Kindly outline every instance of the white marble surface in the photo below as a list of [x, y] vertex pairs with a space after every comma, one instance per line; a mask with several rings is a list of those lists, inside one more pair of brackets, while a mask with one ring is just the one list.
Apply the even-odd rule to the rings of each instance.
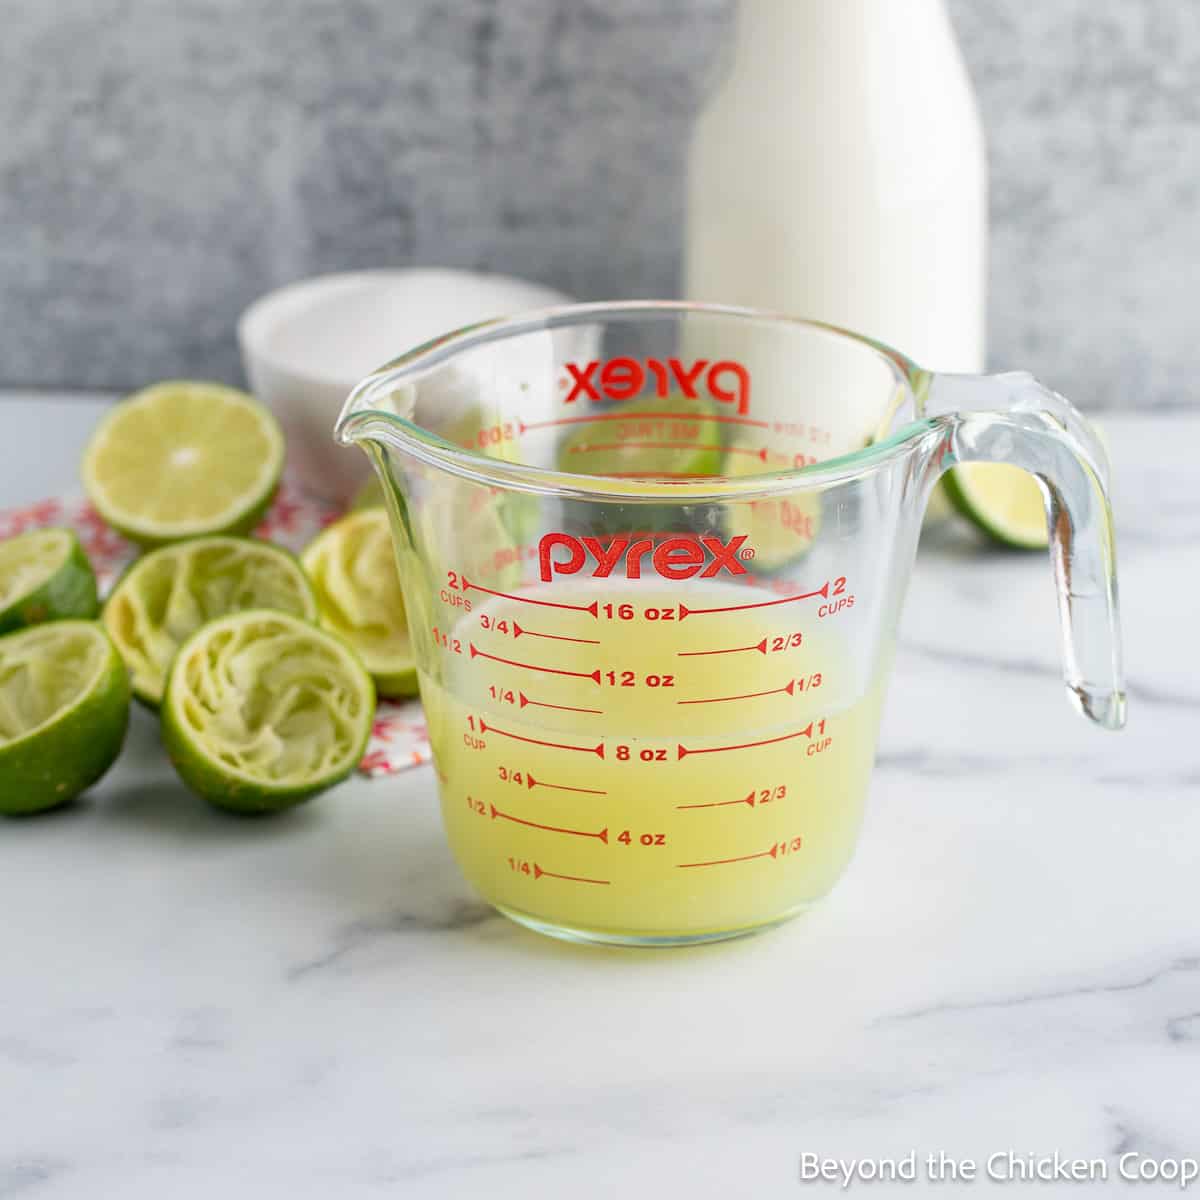
[[[490, 913], [459, 879], [441, 835], [431, 771], [346, 785], [307, 810], [273, 822], [228, 821], [179, 790], [158, 748], [153, 723], [139, 712], [122, 762], [86, 802], [53, 816], [0, 826], [0, 1198], [419, 1197], [791, 1196], [802, 1190], [836, 1194], [837, 1183], [799, 1183], [800, 1153], [858, 1157], [937, 1152], [983, 1160], [994, 1151], [1104, 1157], [1135, 1150], [1157, 1158], [1200, 1153], [1200, 718], [1195, 602], [1200, 576], [1199, 418], [1162, 416], [1106, 422], [1116, 461], [1123, 598], [1131, 688], [1129, 730], [1106, 736], [1072, 715], [1059, 684], [1052, 580], [1045, 559], [985, 553], [964, 534], [927, 539], [911, 589], [864, 840], [849, 874], [819, 911], [765, 936], [696, 950], [654, 953], [576, 948], [541, 939]], [[98, 410], [82, 401], [32, 404], [1, 399], [0, 505], [70, 486], [76, 446]], [[1037, 1195], [1120, 1194], [1130, 1185], [1109, 1183], [1029, 1185]], [[871, 1195], [925, 1194], [923, 1185], [857, 1185]], [[937, 1191], [972, 1195], [1000, 1185], [983, 1182]], [[1146, 1184], [1138, 1194], [1167, 1195], [1178, 1188]]]

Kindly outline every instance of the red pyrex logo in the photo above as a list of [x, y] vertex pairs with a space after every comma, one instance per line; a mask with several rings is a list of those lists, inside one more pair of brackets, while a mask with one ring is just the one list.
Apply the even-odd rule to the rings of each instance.
[[[594, 537], [577, 538], [566, 533], [547, 533], [539, 540], [538, 551], [541, 580], [548, 582], [556, 575], [575, 575], [584, 568], [590, 554], [594, 561], [590, 573], [593, 578], [608, 578], [619, 564], [624, 563], [626, 578], [641, 579], [644, 559], [648, 556], [651, 569], [662, 578], [670, 580], [686, 580], [695, 577], [710, 578], [722, 571], [735, 576], [746, 575], [746, 568], [736, 557], [748, 535], [735, 536], [727, 541], [715, 536], [684, 537], [678, 536], [655, 542], [648, 538], [611, 537], [603, 541]], [[557, 558], [554, 553], [557, 548], [566, 553]]]
[[739, 415], [747, 414], [750, 402], [750, 379], [748, 370], [741, 364], [730, 360], [712, 361], [699, 358], [686, 368], [679, 359], [671, 358], [664, 361], [652, 358], [641, 361], [628, 357], [618, 357], [607, 361], [595, 360], [583, 365], [567, 362], [565, 369], [570, 379], [571, 389], [564, 402], [568, 404], [582, 397], [597, 401], [603, 397], [614, 401], [629, 400], [641, 394], [649, 376], [653, 383], [655, 396], [666, 398], [673, 384], [677, 386], [685, 398], [698, 399], [698, 387], [702, 384], [712, 398], [722, 403], [736, 405]]

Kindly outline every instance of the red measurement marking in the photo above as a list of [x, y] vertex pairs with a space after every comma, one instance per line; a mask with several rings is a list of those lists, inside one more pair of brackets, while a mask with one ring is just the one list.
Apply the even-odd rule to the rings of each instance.
[[696, 615], [746, 610], [785, 604], [818, 596], [828, 598], [829, 581], [826, 581], [822, 588], [814, 591], [767, 601], [738, 605], [699, 609], [688, 609], [685, 604], [680, 605], [680, 620], [690, 615]]
[[692, 473], [642, 470], [644, 471], [611, 471], [605, 473], [614, 478], [682, 480], [712, 479], [720, 477], [712, 473]]
[[511, 660], [479, 650], [473, 643], [469, 643], [470, 658], [480, 657], [523, 669], [567, 676], [590, 679], [599, 686], [601, 677], [599, 668], [591, 672], [578, 672]]
[[[571, 453], [584, 453], [594, 451], [620, 450], [627, 447], [640, 448], [695, 450], [711, 450], [712, 446], [700, 443], [676, 442], [661, 442], [628, 440], [614, 443], [588, 443], [571, 447]], [[765, 463], [767, 459], [767, 450], [765, 446], [758, 450], [742, 447], [724, 447], [726, 453], [738, 453], [754, 457]]]
[[603, 715], [604, 710], [541, 702], [528, 698], [523, 692], [518, 692], [519, 704], [521, 708], [528, 706], [542, 707], [557, 710]]
[[777, 737], [749, 743], [726, 746], [697, 749], [689, 749], [680, 744], [677, 748], [678, 760], [689, 754], [703, 754], [737, 750], [778, 743], [800, 737], [811, 737], [814, 723], [810, 722], [804, 729]]
[[553, 872], [542, 868], [535, 861], [534, 865], [534, 879], [546, 877], [575, 882], [600, 885], [610, 885], [611, 881], [575, 876]]
[[539, 823], [524, 819], [497, 809], [495, 805], [490, 804], [490, 813], [493, 820], [498, 818], [529, 827], [567, 835], [595, 838], [606, 844], [608, 843], [608, 831], [607, 827], [598, 832], [585, 831]]
[[581, 644], [600, 645], [600, 641], [595, 639], [578, 638], [537, 632], [523, 628], [514, 619], [513, 623], [514, 637], [518, 638], [523, 635], [550, 640], [556, 640]]
[[724, 697], [676, 701], [676, 703], [682, 705], [702, 704], [733, 701], [785, 693], [794, 695], [795, 680], [791, 680], [788, 684], [783, 687], [751, 693]]
[[765, 636], [760, 642], [752, 645], [696, 652], [677, 652], [677, 656], [683, 657], [694, 656], [706, 656], [749, 651], [757, 651], [765, 655], [767, 651], [767, 640]]
[[755, 806], [755, 792], [751, 791], [747, 797], [735, 800], [697, 804], [688, 804], [675, 806], [679, 810], [703, 809], [745, 804], [751, 807]]
[[607, 791], [555, 784], [537, 780], [530, 774], [526, 772], [527, 786], [531, 791], [536, 785], [549, 789], [566, 791], [576, 793], [598, 795], [608, 795]]
[[679, 868], [706, 867], [748, 861], [765, 857], [777, 858], [778, 843], [774, 843], [769, 850], [753, 854], [720, 860], [714, 860], [681, 864], [675, 864]]
[[507, 593], [488, 588], [470, 581], [464, 576], [462, 580], [462, 591], [473, 589], [497, 597], [538, 606], [555, 608], [590, 613], [594, 618], [598, 615], [598, 601], [594, 601], [589, 605], [584, 606], [536, 599], [516, 593]]
[[682, 414], [678, 412], [638, 412], [634, 417], [621, 413], [609, 413], [568, 417], [532, 423], [518, 422], [521, 435], [533, 430], [575, 424], [618, 420], [622, 421], [656, 419], [667, 419], [679, 421], [710, 421], [721, 423], [742, 425], [766, 429], [770, 427], [768, 422], [749, 418], [702, 412]]
[[557, 743], [526, 737], [502, 730], [493, 725], [489, 727], [483, 719], [479, 718], [480, 732], [492, 732], [505, 737], [527, 743], [568, 750], [595, 753], [599, 758], [604, 758], [604, 744], [602, 743], [594, 747]]

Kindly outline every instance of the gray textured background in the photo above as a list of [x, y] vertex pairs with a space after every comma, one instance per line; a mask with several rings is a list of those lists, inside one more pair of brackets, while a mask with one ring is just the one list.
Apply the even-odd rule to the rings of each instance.
[[[722, 0], [0, 0], [0, 385], [125, 387], [173, 373], [239, 378], [232, 326], [243, 304], [270, 287], [314, 272], [368, 265], [446, 264], [514, 271], [589, 298], [675, 293], [680, 241], [680, 169], [686, 132], [726, 23]], [[989, 129], [993, 226], [990, 328], [994, 364], [1029, 366], [1088, 407], [1190, 404], [1200, 358], [1193, 293], [1200, 274], [1200, 4], [1195, 0], [950, 0]]]

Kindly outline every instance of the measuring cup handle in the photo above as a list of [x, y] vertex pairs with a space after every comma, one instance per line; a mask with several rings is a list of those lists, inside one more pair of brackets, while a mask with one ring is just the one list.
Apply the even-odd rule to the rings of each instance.
[[1124, 724], [1126, 703], [1119, 622], [1114, 530], [1110, 502], [1108, 457], [1094, 430], [1069, 402], [1024, 372], [992, 376], [930, 375], [921, 390], [923, 415], [934, 420], [937, 438], [930, 461], [933, 480], [959, 463], [987, 462], [1012, 464], [1031, 473], [1039, 483], [1046, 502], [1051, 557], [1056, 576], [1065, 680], [1070, 696], [1083, 714], [1105, 729], [1120, 729]]

